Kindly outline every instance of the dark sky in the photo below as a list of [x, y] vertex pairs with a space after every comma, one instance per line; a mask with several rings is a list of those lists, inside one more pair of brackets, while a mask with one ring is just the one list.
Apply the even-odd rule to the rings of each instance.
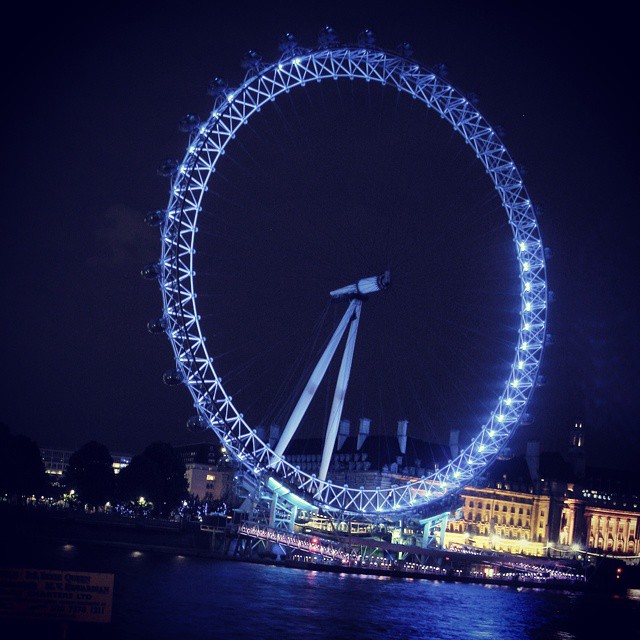
[[[168, 340], [147, 334], [145, 322], [160, 312], [158, 287], [141, 280], [139, 268], [159, 255], [158, 235], [141, 221], [145, 211], [166, 205], [168, 184], [155, 173], [161, 158], [182, 156], [186, 143], [176, 124], [185, 113], [207, 114], [212, 104], [204, 89], [215, 75], [236, 84], [243, 80], [239, 62], [247, 49], [257, 49], [269, 60], [276, 58], [278, 37], [289, 30], [313, 46], [319, 26], [332, 23], [344, 42], [353, 40], [364, 25], [371, 28], [384, 46], [411, 41], [417, 58], [426, 65], [447, 64], [449, 80], [462, 91], [479, 95], [479, 109], [492, 124], [501, 126], [512, 157], [526, 168], [525, 182], [533, 199], [545, 211], [540, 223], [545, 243], [553, 252], [547, 275], [558, 300], [550, 307], [549, 329], [556, 341], [545, 353], [546, 386], [537, 390], [531, 412], [536, 420], [518, 432], [514, 445], [537, 437], [546, 449], [564, 447], [568, 426], [577, 419], [587, 423], [592, 462], [628, 464], [639, 455], [640, 355], [638, 345], [637, 120], [634, 96], [637, 61], [631, 17], [616, 3], [560, 9], [540, 3], [395, 3], [378, 10], [370, 3], [297, 3], [289, 6], [188, 4], [131, 7], [111, 2], [87, 14], [61, 5], [15, 17], [16, 43], [4, 42], [3, 270], [3, 399], [0, 420], [47, 446], [75, 447], [95, 437], [115, 451], [137, 451], [154, 438], [177, 443], [189, 440], [183, 423], [193, 410], [186, 390], [165, 388], [159, 380], [171, 363]], [[267, 114], [234, 159], [241, 169], [255, 160], [253, 190], [243, 188], [242, 173], [229, 164], [227, 177], [240, 194], [234, 203], [248, 211], [253, 198], [262, 199], [276, 226], [293, 213], [277, 204], [286, 196], [282, 175], [297, 133], [324, 141], [332, 125], [326, 110], [318, 120], [289, 118], [327, 98], [320, 96], [281, 107], [285, 123], [273, 166], [267, 166], [271, 128]], [[428, 161], [412, 145], [388, 155], [389, 196], [379, 210], [419, 201], [423, 186], [406, 178], [410, 164]], [[431, 203], [441, 208], [456, 193], [463, 208], [482, 192], [456, 188], [471, 162], [458, 165], [455, 142], [448, 157], [445, 136], [433, 127], [434, 156], [443, 160], [442, 194]], [[344, 158], [367, 139], [367, 116], [358, 121], [354, 115], [366, 100], [346, 87], [342, 124], [358, 123], [348, 137], [340, 137], [339, 157]], [[393, 113], [392, 121], [366, 144], [382, 144], [384, 138], [410, 141], [410, 106], [377, 102], [371, 114]], [[354, 200], [361, 204], [378, 167], [375, 154], [364, 153], [369, 181], [356, 186]], [[365, 266], [376, 272], [376, 259], [341, 263], [345, 277]], [[248, 301], [226, 317], [227, 326], [251, 307]], [[493, 375], [489, 363], [478, 367], [475, 380]], [[313, 163], [332, 151], [330, 146], [303, 160]], [[269, 263], [267, 250], [256, 255], [255, 266]], [[304, 202], [304, 192], [293, 189], [293, 201]], [[365, 311], [375, 326], [374, 302]], [[483, 278], [496, 276], [487, 261]], [[339, 94], [328, 99], [329, 108], [341, 100]], [[314, 171], [315, 189], [325, 180]], [[235, 286], [231, 274], [221, 288]], [[463, 277], [449, 284], [463, 287]], [[492, 215], [488, 205], [479, 217]], [[332, 192], [339, 202], [340, 184]], [[334, 281], [335, 270], [322, 286]]]

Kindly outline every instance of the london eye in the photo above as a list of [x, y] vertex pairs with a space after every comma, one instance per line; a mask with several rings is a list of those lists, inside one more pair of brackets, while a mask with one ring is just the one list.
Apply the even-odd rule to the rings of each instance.
[[[473, 101], [449, 83], [443, 73], [418, 64], [406, 46], [394, 52], [376, 46], [370, 33], [365, 31], [354, 45], [341, 45], [328, 27], [321, 32], [317, 49], [306, 49], [289, 35], [282, 40], [278, 59], [267, 63], [252, 51], [244, 61], [245, 80], [235, 88], [216, 78], [209, 89], [214, 101], [208, 118], [186, 117], [180, 125], [190, 136], [186, 153], [181, 161], [163, 163], [162, 171], [172, 180], [167, 208], [149, 213], [147, 221], [160, 229], [162, 246], [160, 260], [144, 268], [143, 275], [159, 280], [163, 303], [163, 315], [149, 324], [150, 330], [169, 336], [176, 366], [165, 374], [165, 383], [186, 386], [197, 410], [191, 426], [212, 430], [230, 455], [256, 482], [284, 488], [302, 500], [328, 511], [366, 515], [398, 513], [425, 507], [469, 483], [496, 458], [524, 418], [538, 379], [546, 332], [547, 292], [545, 256], [535, 209], [519, 171], [497, 131], [480, 114]], [[360, 352], [374, 352], [371, 335], [363, 333], [365, 322], [378, 314], [408, 314], [409, 304], [399, 305], [393, 297], [399, 286], [424, 301], [421, 283], [429, 277], [412, 271], [415, 285], [394, 264], [394, 256], [374, 249], [388, 240], [375, 222], [360, 216], [357, 224], [377, 239], [368, 244], [360, 273], [348, 268], [325, 277], [329, 252], [318, 258], [306, 252], [304, 282], [287, 283], [293, 266], [275, 267], [276, 256], [265, 264], [253, 262], [257, 250], [238, 247], [242, 262], [263, 276], [255, 299], [275, 299], [278, 310], [271, 318], [267, 303], [257, 302], [250, 319], [245, 306], [233, 323], [239, 341], [244, 321], [263, 325], [257, 336], [268, 335], [272, 323], [281, 333], [275, 351], [290, 334], [303, 333], [310, 342], [293, 361], [278, 367], [276, 358], [263, 360], [277, 365], [254, 376], [251, 389], [267, 389], [269, 411], [252, 411], [250, 397], [237, 378], [225, 371], [225, 352], [216, 337], [216, 320], [234, 311], [229, 293], [242, 278], [240, 262], [231, 275], [215, 259], [216, 254], [233, 256], [239, 235], [224, 235], [224, 219], [215, 219], [203, 238], [204, 216], [219, 208], [214, 201], [226, 189], [224, 172], [242, 153], [244, 131], [257, 127], [261, 118], [274, 113], [286, 94], [301, 96], [329, 83], [350, 83], [372, 87], [410, 101], [429, 118], [438, 117], [465, 147], [460, 157], [471, 159], [498, 200], [511, 245], [507, 269], [517, 289], [511, 342], [503, 348], [510, 354], [508, 366], [487, 386], [490, 409], [480, 412], [474, 434], [449, 459], [399, 483], [384, 487], [352, 486], [332, 480], [331, 468], [339, 451], [345, 407], [358, 372]], [[296, 437], [305, 430], [321, 441], [314, 470], [301, 467], [288, 453]], [[419, 352], [423, 363], [432, 349], [417, 333], [405, 350]], [[478, 256], [489, 252], [490, 228], [472, 239]], [[268, 413], [283, 425], [268, 438], [261, 422]], [[314, 226], [310, 235], [320, 248], [334, 242]], [[240, 347], [250, 370], [256, 340]], [[206, 274], [222, 283], [214, 296], [204, 285]], [[241, 222], [250, 244], [256, 216]], [[402, 242], [415, 244], [420, 259], [428, 250], [414, 237]], [[325, 410], [312, 411], [321, 393], [325, 393]], [[372, 412], [370, 399], [361, 394], [363, 413]], [[197, 261], [203, 253], [212, 256], [209, 266]], [[266, 171], [263, 157], [251, 157]], [[235, 185], [243, 179], [241, 170], [234, 174]], [[273, 143], [265, 132], [261, 139], [266, 146]], [[330, 181], [322, 175], [317, 179], [331, 189]], [[241, 198], [255, 198], [250, 187]], [[396, 226], [403, 226], [403, 215], [396, 215]], [[412, 392], [420, 403], [420, 384]], [[377, 366], [367, 359], [366, 368], [374, 371]], [[317, 303], [320, 318], [309, 308]], [[303, 117], [300, 128], [311, 126]], [[434, 362], [430, 375], [439, 368]]]

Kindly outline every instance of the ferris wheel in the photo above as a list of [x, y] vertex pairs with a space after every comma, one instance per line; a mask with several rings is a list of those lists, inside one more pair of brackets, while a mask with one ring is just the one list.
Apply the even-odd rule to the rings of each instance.
[[[234, 459], [259, 482], [274, 482], [317, 507], [353, 514], [389, 514], [422, 508], [472, 481], [498, 454], [522, 420], [537, 381], [546, 334], [547, 292], [544, 249], [533, 205], [516, 166], [497, 133], [464, 95], [437, 73], [414, 62], [406, 45], [396, 53], [377, 47], [367, 30], [355, 45], [341, 46], [330, 28], [324, 28], [316, 49], [304, 49], [288, 34], [281, 43], [281, 56], [274, 63], [265, 63], [252, 51], [245, 60], [246, 75], [243, 84], [233, 89], [220, 80], [212, 82], [213, 108], [206, 122], [190, 115], [180, 124], [191, 136], [183, 162], [166, 162], [161, 170], [171, 178], [171, 194], [167, 208], [148, 214], [147, 221], [161, 230], [162, 248], [160, 260], [144, 268], [143, 276], [159, 280], [163, 301], [163, 316], [149, 325], [151, 332], [166, 333], [174, 351], [176, 368], [164, 374], [167, 384], [184, 384], [192, 396], [198, 415], [191, 421], [214, 432]], [[518, 328], [508, 380], [497, 395], [493, 410], [471, 442], [447, 463], [423, 476], [389, 488], [358, 488], [332, 483], [329, 472], [350, 378], [364, 299], [384, 296], [393, 285], [393, 272], [364, 273], [353, 283], [338, 282], [326, 294], [341, 310], [340, 320], [321, 354], [315, 360], [277, 441], [270, 443], [236, 404], [219, 371], [216, 354], [209, 352], [199, 312], [194, 262], [199, 217], [226, 151], [232, 152], [237, 131], [272, 102], [291, 91], [304, 92], [306, 85], [342, 79], [384, 85], [407, 95], [445, 120], [464, 140], [493, 183], [507, 217], [514, 245], [512, 268], [519, 282]], [[318, 473], [306, 472], [287, 460], [287, 451], [331, 363], [337, 360], [342, 342], [342, 353], [328, 421], [317, 429], [324, 438]]]

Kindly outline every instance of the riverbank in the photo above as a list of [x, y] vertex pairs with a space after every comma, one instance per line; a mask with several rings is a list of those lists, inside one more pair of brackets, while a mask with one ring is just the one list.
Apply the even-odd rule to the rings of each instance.
[[[135, 519], [74, 512], [53, 512], [34, 509], [2, 508], [0, 512], [0, 526], [6, 541], [3, 545], [3, 555], [9, 553], [14, 543], [31, 541], [35, 544], [47, 540], [62, 544], [90, 546], [161, 554], [253, 563], [312, 571], [406, 579], [493, 585], [521, 588], [550, 589], [568, 591], [587, 591], [602, 590], [620, 592], [635, 585], [637, 579], [630, 582], [628, 574], [616, 574], [616, 567], [611, 567], [588, 581], [559, 579], [529, 579], [517, 572], [509, 576], [470, 575], [452, 567], [444, 571], [435, 572], [394, 568], [381, 568], [333, 564], [320, 561], [295, 560], [289, 557], [278, 559], [268, 552], [258, 555], [240, 557], [229, 553], [227, 544], [214, 546], [216, 539], [210, 532], [202, 531], [199, 523], [160, 521], [149, 519]], [[4, 559], [4, 564], [11, 561], [9, 556]]]

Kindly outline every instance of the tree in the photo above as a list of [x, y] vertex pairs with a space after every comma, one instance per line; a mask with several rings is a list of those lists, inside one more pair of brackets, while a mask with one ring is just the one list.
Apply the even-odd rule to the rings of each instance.
[[10, 500], [14, 501], [26, 496], [39, 495], [43, 492], [46, 485], [45, 470], [38, 445], [25, 435], [12, 435], [7, 425], [0, 424], [0, 493], [8, 496]]
[[167, 515], [187, 497], [187, 482], [185, 478], [186, 469], [174, 450], [168, 443], [157, 442], [149, 445], [142, 453], [134, 457], [129, 465], [120, 472], [118, 479], [118, 491], [120, 496], [127, 500], [136, 501], [141, 497], [153, 503], [156, 511], [163, 515]]
[[113, 498], [115, 489], [115, 476], [113, 468], [113, 460], [106, 446], [95, 441], [92, 441], [84, 445], [70, 456], [66, 477], [68, 488], [74, 490], [82, 501], [93, 506], [103, 505], [108, 501]]
[[153, 502], [156, 496], [162, 495], [162, 480], [159, 467], [154, 461], [142, 454], [133, 457], [129, 465], [120, 471], [117, 478], [117, 493], [118, 499], [133, 502], [137, 502], [141, 496], [149, 501]]

